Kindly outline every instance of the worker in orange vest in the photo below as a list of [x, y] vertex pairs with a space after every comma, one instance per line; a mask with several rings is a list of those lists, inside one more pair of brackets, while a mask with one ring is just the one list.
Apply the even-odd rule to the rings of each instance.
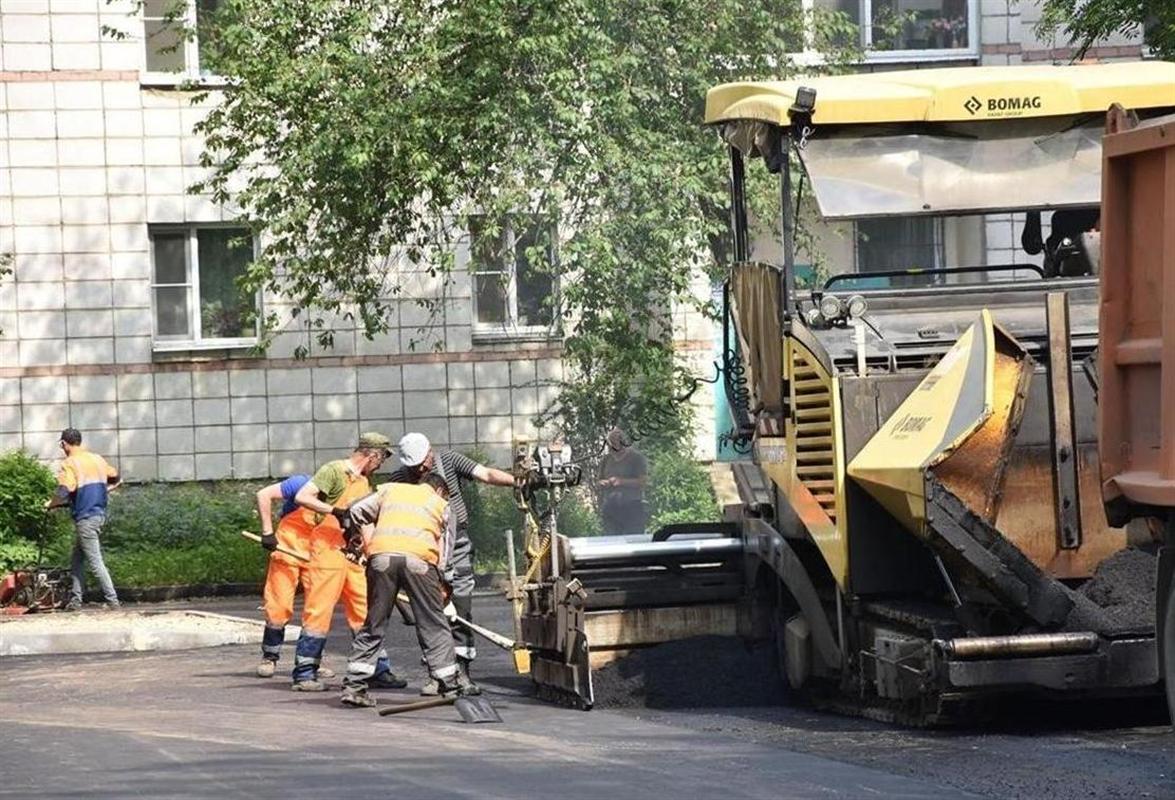
[[[309, 554], [311, 560], [306, 572], [301, 634], [296, 645], [292, 690], [316, 693], [327, 688], [317, 677], [335, 606], [342, 599], [348, 624], [354, 635], [363, 624], [367, 614], [367, 588], [363, 567], [345, 555], [346, 540], [342, 523], [350, 524], [346, 509], [352, 502], [372, 493], [368, 477], [379, 468], [390, 453], [391, 441], [380, 433], [364, 433], [349, 458], [324, 464], [294, 497], [301, 510], [282, 519], [278, 532], [289, 524], [298, 537], [290, 543], [296, 543], [301, 551]], [[370, 682], [381, 688], [402, 688], [408, 684], [391, 672], [384, 654]]]
[[375, 674], [387, 623], [401, 588], [408, 595], [416, 622], [416, 632], [431, 678], [437, 682], [442, 696], [479, 694], [477, 686], [458, 667], [450, 620], [456, 613], [449, 602], [442, 576], [455, 531], [448, 505], [449, 491], [445, 479], [434, 472], [424, 476], [418, 484], [387, 483], [379, 491], [351, 505], [349, 513], [352, 522], [359, 526], [374, 524], [374, 532], [365, 538], [369, 592], [368, 617], [354, 639], [340, 702], [351, 707], [370, 707], [376, 704], [366, 691], [366, 682]]
[[59, 472], [57, 489], [53, 497], [44, 504], [46, 509], [64, 505], [70, 506], [75, 525], [76, 536], [73, 549], [71, 568], [72, 582], [70, 598], [64, 609], [70, 611], [81, 609], [85, 577], [84, 562], [88, 562], [100, 585], [107, 609], [118, 609], [120, 605], [110, 574], [103, 560], [99, 539], [102, 527], [106, 519], [108, 491], [120, 485], [119, 473], [99, 455], [88, 450], [82, 444], [82, 434], [76, 428], [66, 428], [60, 435], [59, 444], [66, 457]]

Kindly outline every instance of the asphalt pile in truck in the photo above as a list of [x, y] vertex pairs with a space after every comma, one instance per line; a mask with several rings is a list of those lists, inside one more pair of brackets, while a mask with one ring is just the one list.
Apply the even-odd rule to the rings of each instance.
[[740, 639], [717, 636], [703, 636], [675, 641], [636, 651], [594, 672], [592, 678], [596, 706], [600, 708], [688, 708], [775, 705], [786, 701], [786, 688], [777, 666], [775, 646], [767, 642], [748, 646]]
[[1100, 564], [1092, 577], [1077, 589], [1069, 591], [1075, 605], [1064, 627], [1071, 631], [1088, 630], [1105, 633], [1153, 632], [1155, 613], [1155, 596], [1156, 554], [1144, 548], [1130, 547], [1117, 553]]

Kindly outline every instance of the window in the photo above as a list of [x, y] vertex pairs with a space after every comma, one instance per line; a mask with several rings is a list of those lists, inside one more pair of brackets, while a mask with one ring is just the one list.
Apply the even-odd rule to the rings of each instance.
[[215, 16], [220, 0], [145, 0], [143, 7], [144, 23], [145, 65], [147, 73], [165, 74], [173, 81], [177, 74], [186, 78], [212, 75], [210, 48], [215, 36]]
[[935, 59], [974, 58], [978, 53], [978, 0], [802, 0], [803, 6], [818, 13], [839, 12], [858, 28], [860, 37], [857, 44], [866, 50], [866, 61], [901, 61]]
[[250, 346], [256, 343], [259, 317], [258, 298], [244, 293], [237, 284], [254, 258], [254, 238], [247, 228], [217, 226], [180, 228], [168, 227], [152, 228], [150, 237], [153, 266], [154, 336], [157, 350], [214, 347]]
[[[857, 272], [863, 273], [898, 270], [941, 268], [944, 263], [943, 253], [944, 249], [941, 220], [928, 217], [897, 217], [861, 220], [856, 223], [856, 250]], [[912, 276], [889, 279], [888, 286], [917, 286], [938, 281], [935, 276], [921, 277]]]
[[543, 218], [525, 215], [512, 215], [499, 224], [486, 217], [473, 217], [470, 221], [470, 271], [473, 282], [474, 333], [546, 334], [553, 327], [555, 298], [554, 259], [555, 225]]

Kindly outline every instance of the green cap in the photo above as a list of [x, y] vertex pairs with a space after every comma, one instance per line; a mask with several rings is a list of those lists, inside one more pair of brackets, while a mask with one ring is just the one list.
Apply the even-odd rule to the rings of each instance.
[[365, 449], [380, 450], [384, 451], [385, 455], [390, 455], [391, 451], [391, 440], [386, 436], [377, 432], [365, 432], [360, 435], [357, 449]]

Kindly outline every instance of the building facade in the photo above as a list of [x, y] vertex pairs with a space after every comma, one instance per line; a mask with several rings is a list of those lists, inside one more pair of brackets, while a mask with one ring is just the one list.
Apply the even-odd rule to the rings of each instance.
[[[90, 446], [114, 459], [131, 480], [208, 480], [281, 476], [348, 452], [362, 430], [423, 431], [438, 445], [484, 452], [493, 462], [507, 464], [512, 438], [538, 436], [533, 417], [552, 403], [562, 368], [559, 335], [540, 300], [554, 288], [525, 263], [527, 230], [512, 231], [507, 247], [515, 257], [479, 260], [476, 230], [458, 247], [457, 268], [449, 283], [404, 263], [397, 266], [400, 286], [389, 332], [370, 341], [355, 329], [338, 329], [332, 348], [323, 349], [279, 297], [241, 298], [234, 282], [258, 245], [232, 211], [186, 189], [204, 176], [195, 126], [206, 113], [179, 84], [202, 77], [199, 42], [169, 38], [162, 0], [5, 0], [0, 5], [0, 254], [11, 254], [14, 273], [0, 282], [0, 452], [20, 447], [47, 460], [56, 456], [57, 433], [67, 425], [83, 429]], [[866, 68], [1017, 63], [1068, 58], [1070, 52], [1034, 38], [1032, 5], [1006, 0], [803, 0], [866, 21], [898, 13], [903, 21], [884, 41], [871, 38]], [[835, 269], [848, 269], [868, 260], [870, 242], [889, 248], [968, 250], [993, 259], [1012, 246], [1014, 219], [981, 218], [961, 232], [915, 222], [884, 223], [876, 230], [833, 230], [826, 243]], [[714, 329], [701, 315], [681, 309], [673, 318], [680, 351], [700, 376], [712, 373]], [[699, 456], [712, 457], [715, 442], [713, 393], [697, 391]], [[258, 306], [287, 320], [264, 355], [255, 350]], [[1123, 39], [1091, 53], [1096, 58], [1139, 58], [1139, 44]], [[215, 0], [193, 0], [188, 12], [192, 22]], [[707, 298], [710, 288], [699, 278], [697, 294]], [[421, 301], [440, 302], [430, 312]]]

